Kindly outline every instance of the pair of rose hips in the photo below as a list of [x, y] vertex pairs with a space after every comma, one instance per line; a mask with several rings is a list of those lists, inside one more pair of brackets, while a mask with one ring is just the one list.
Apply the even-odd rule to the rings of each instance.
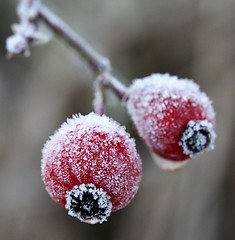
[[[88, 223], [103, 223], [111, 213], [127, 206], [135, 195], [139, 187], [142, 171], [141, 160], [136, 150], [134, 141], [122, 126], [107, 116], [101, 116], [91, 113], [85, 116], [75, 115], [60, 127], [46, 143], [42, 151], [42, 157], [41, 170], [46, 189], [53, 200], [68, 210], [68, 214]], [[148, 77], [136, 80], [128, 89], [123, 101], [129, 113], [140, 136], [154, 155], [161, 167], [166, 170], [173, 171], [183, 166], [190, 158], [206, 149], [213, 149], [215, 121], [214, 123], [215, 114], [211, 102], [205, 93], [201, 92], [197, 84], [187, 79], [182, 79], [166, 74], [154, 74]]]

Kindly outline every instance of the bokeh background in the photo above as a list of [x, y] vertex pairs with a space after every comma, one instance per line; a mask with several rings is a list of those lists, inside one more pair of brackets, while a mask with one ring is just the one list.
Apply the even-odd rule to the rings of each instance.
[[[65, 119], [78, 112], [85, 114], [92, 111], [93, 87], [93, 74], [77, 54], [62, 42], [52, 36], [52, 40], [47, 45], [34, 47], [30, 58], [17, 57], [9, 61], [5, 60], [5, 38], [11, 34], [10, 25], [18, 20], [15, 13], [16, 1], [0, 0], [0, 181], [0, 239], [35, 240], [43, 239], [52, 240], [68, 239], [73, 240], [105, 239], [186, 240], [217, 240], [221, 239], [232, 240], [235, 235], [235, 156], [234, 152], [235, 134], [235, 107], [235, 0], [118, 0], [57, 0], [43, 1], [48, 5], [71, 25], [101, 53], [110, 58], [118, 76], [128, 85], [133, 78], [142, 77], [155, 72], [167, 72], [184, 77], [193, 78], [213, 100], [217, 115], [217, 132], [216, 149], [193, 159], [182, 171], [175, 173], [165, 173], [154, 164], [145, 146], [137, 139], [138, 150], [143, 160], [143, 177], [140, 189], [132, 203], [126, 208], [113, 214], [107, 223], [100, 225], [88, 225], [68, 216], [64, 210], [52, 202], [45, 190], [40, 175], [41, 148], [46, 140]], [[108, 103], [107, 114], [126, 126], [133, 136], [137, 137], [129, 118], [118, 100], [112, 93], [107, 92]]]

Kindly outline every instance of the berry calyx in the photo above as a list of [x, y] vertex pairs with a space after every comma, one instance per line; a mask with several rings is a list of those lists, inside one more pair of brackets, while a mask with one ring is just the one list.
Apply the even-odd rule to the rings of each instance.
[[66, 203], [65, 207], [68, 211], [68, 215], [76, 217], [83, 222], [85, 222], [93, 224], [97, 223], [101, 223], [106, 220], [109, 215], [110, 217], [112, 206], [112, 202], [111, 204], [110, 198], [102, 188], [98, 189], [92, 184], [82, 184], [79, 186], [75, 185], [66, 195]]
[[94, 113], [91, 113], [85, 116], [79, 115], [75, 115], [60, 127], [55, 133], [46, 143], [42, 151], [42, 160], [41, 164], [42, 176], [47, 191], [54, 201], [67, 209], [69, 215], [74, 216], [84, 222], [91, 223], [103, 223], [111, 213], [125, 207], [129, 204], [137, 192], [141, 178], [142, 170], [141, 161], [135, 147], [134, 141], [125, 130], [124, 127], [120, 126], [117, 122], [106, 116], [100, 116]]
[[187, 125], [183, 133], [179, 143], [183, 148], [183, 152], [191, 157], [203, 151], [210, 145], [212, 137], [211, 134], [213, 131], [213, 127], [211, 123], [206, 120], [196, 121], [191, 120]]
[[[142, 79], [135, 80], [128, 90], [126, 95], [125, 102], [126, 107], [140, 136], [156, 157], [158, 163], [162, 162], [159, 158], [174, 163], [187, 160], [192, 157], [208, 149], [212, 149], [215, 137], [215, 114], [210, 100], [206, 94], [200, 91], [199, 86], [190, 79], [179, 79], [178, 77], [167, 74], [153, 74]], [[177, 168], [185, 164], [177, 164]], [[174, 167], [169, 169], [174, 171]]]

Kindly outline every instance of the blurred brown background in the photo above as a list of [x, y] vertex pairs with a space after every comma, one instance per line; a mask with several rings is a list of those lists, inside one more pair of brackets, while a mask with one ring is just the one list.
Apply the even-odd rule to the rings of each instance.
[[[67, 216], [66, 212], [52, 202], [45, 190], [40, 175], [40, 167], [41, 149], [45, 141], [66, 118], [77, 112], [85, 114], [91, 111], [93, 74], [75, 53], [56, 38], [46, 45], [33, 48], [31, 58], [18, 57], [8, 62], [4, 57], [5, 51], [4, 46], [5, 38], [11, 34], [10, 24], [17, 21], [15, 13], [15, 1], [1, 0], [0, 5], [0, 181], [0, 239], [9, 240], [45, 239], [49, 240], [72, 239], [88, 240], [92, 239], [103, 240], [109, 239], [180, 240], [217, 240], [221, 239], [232, 240], [235, 235], [235, 161], [234, 152], [235, 132], [234, 128], [235, 118], [234, 104], [235, 98], [235, 0], [118, 0], [92, 0], [44, 1], [91, 43], [102, 54], [109, 57], [120, 76], [125, 76], [124, 84], [130, 84], [131, 79], [148, 75], [153, 72], [165, 72], [195, 79], [213, 100], [217, 115], [217, 134], [216, 149], [193, 160], [181, 171], [173, 174], [164, 172], [155, 166], [146, 149], [138, 139], [137, 145], [143, 160], [143, 180], [138, 194], [128, 207], [111, 215], [107, 223], [100, 225], [87, 225]], [[115, 119], [126, 125], [134, 137], [136, 136], [126, 112], [112, 93], [107, 93], [109, 100], [107, 113]]]

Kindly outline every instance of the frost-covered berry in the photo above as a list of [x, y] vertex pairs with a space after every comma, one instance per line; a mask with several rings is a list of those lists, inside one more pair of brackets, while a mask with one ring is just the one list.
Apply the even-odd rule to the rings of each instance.
[[79, 115], [75, 115], [60, 127], [55, 133], [46, 143], [42, 151], [41, 171], [43, 180], [47, 191], [54, 201], [67, 209], [69, 215], [74, 216], [84, 222], [91, 223], [103, 223], [111, 213], [120, 209], [128, 205], [136, 193], [138, 189], [141, 178], [142, 170], [141, 161], [135, 147], [135, 144], [123, 127], [113, 120], [106, 116], [100, 116], [94, 113], [91, 113], [85, 116]]
[[212, 149], [215, 137], [215, 114], [210, 100], [205, 93], [201, 92], [198, 85], [191, 80], [187, 79], [179, 79], [178, 77], [167, 74], [153, 74], [145, 78], [135, 80], [128, 90], [125, 103], [128, 111], [140, 136], [148, 146], [155, 157], [157, 162], [163, 168], [167, 170], [174, 170], [182, 167], [188, 159], [207, 149]]

